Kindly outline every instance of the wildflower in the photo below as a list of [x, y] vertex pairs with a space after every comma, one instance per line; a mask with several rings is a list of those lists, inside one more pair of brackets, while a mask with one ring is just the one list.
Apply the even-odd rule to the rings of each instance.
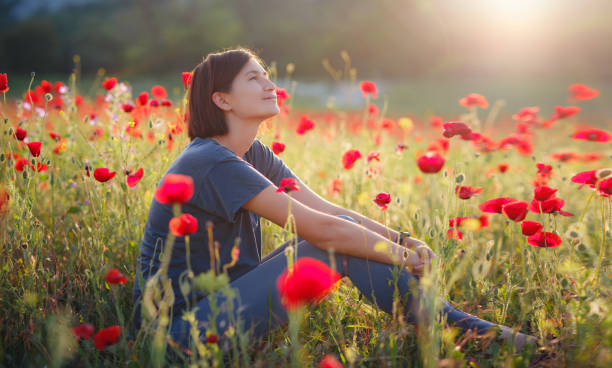
[[148, 92], [144, 91], [145, 92], [141, 92], [137, 98], [137, 103], [138, 101], [139, 105], [143, 106], [147, 105], [149, 97], [149, 96]]
[[94, 177], [97, 181], [101, 182], [105, 182], [111, 179], [115, 176], [116, 172], [110, 172], [108, 168], [96, 168], [94, 172]]
[[91, 338], [92, 333], [93, 334], [94, 330], [94, 326], [89, 323], [83, 323], [73, 327], [72, 326], [72, 331], [78, 341], [81, 338], [86, 340]]
[[362, 81], [360, 84], [360, 90], [362, 91], [362, 95], [364, 98], [369, 94], [373, 97], [371, 98], [377, 99], [377, 93], [378, 93], [376, 84], [374, 82], [370, 81]]
[[154, 107], [159, 107], [159, 101], [154, 99], [149, 101], [149, 106]]
[[7, 74], [5, 73], [0, 73], [0, 91], [1, 93], [5, 93], [9, 91], [10, 87], [9, 89], [7, 78]]
[[504, 173], [506, 172], [509, 166], [507, 163], [501, 163], [497, 165], [499, 172]]
[[585, 140], [599, 142], [608, 142], [612, 140], [612, 135], [604, 130], [592, 128], [590, 129], [583, 129], [576, 132], [572, 137], [572, 139], [581, 140]]
[[161, 105], [166, 107], [170, 107], [172, 106], [172, 102], [168, 100], [163, 100], [161, 103]]
[[535, 188], [534, 189], [534, 198], [538, 201], [545, 201], [554, 196], [558, 189], [554, 189], [547, 186], [540, 186]]
[[301, 115], [300, 121], [296, 130], [297, 134], [302, 135], [306, 132], [306, 131], [311, 130], [314, 128], [314, 122], [305, 115]]
[[445, 159], [437, 152], [430, 151], [425, 154], [417, 158], [417, 164], [420, 170], [424, 173], [436, 173], [440, 171], [444, 165]]
[[382, 208], [382, 210], [386, 210], [387, 209], [387, 205], [391, 202], [391, 198], [390, 194], [385, 192], [381, 192], [375, 197], [374, 201], [378, 206]]
[[454, 238], [460, 240], [463, 238], [462, 232], [459, 229], [455, 228], [451, 228], [447, 230], [447, 238], [451, 239]]
[[612, 195], [612, 176], [608, 178], [603, 180], [599, 182], [598, 187], [598, 193], [603, 196], [606, 197]]
[[183, 236], [195, 233], [197, 231], [198, 225], [197, 219], [193, 216], [189, 214], [182, 214], [178, 217], [172, 218], [169, 223], [169, 228], [172, 234], [176, 236]]
[[598, 179], [596, 175], [596, 170], [591, 170], [587, 171], [581, 172], [573, 176], [570, 180], [575, 183], [584, 184], [588, 185], [589, 187], [594, 188], [596, 183]]
[[280, 142], [273, 142], [271, 146], [272, 149], [275, 154], [278, 155], [283, 152], [284, 152], [285, 148], [285, 144], [284, 144]]
[[537, 107], [527, 107], [523, 108], [517, 113], [513, 114], [512, 118], [515, 120], [519, 121], [530, 122], [535, 122], [538, 118], [539, 107], [535, 106]]
[[370, 116], [378, 116], [379, 112], [379, 111], [378, 107], [374, 104], [370, 104], [368, 107], [368, 112]]
[[67, 139], [63, 137], [53, 149], [52, 152], [55, 154], [59, 154], [67, 149], [67, 144], [66, 146]]
[[27, 135], [27, 131], [21, 128], [17, 128], [15, 132], [15, 136], [17, 140], [22, 141], [24, 140]]
[[117, 81], [116, 77], [111, 77], [113, 78], [109, 78], [102, 82], [102, 86], [105, 90], [109, 91], [114, 88], [115, 84], [116, 86]]
[[117, 269], [113, 268], [108, 270], [105, 278], [108, 283], [113, 285], [118, 284], [126, 284], [127, 282], [127, 278]]
[[441, 117], [437, 116], [431, 116], [429, 121], [433, 128], [437, 129], [441, 129], [443, 124], [443, 120]]
[[502, 206], [509, 203], [516, 201], [516, 199], [509, 197], [499, 197], [501, 198], [496, 198], [485, 202], [479, 205], [479, 209], [484, 212], [489, 213], [502, 213]]
[[551, 159], [556, 160], [563, 162], [567, 162], [579, 160], [580, 159], [580, 155], [576, 153], [572, 152], [559, 152], [551, 155]]
[[342, 161], [343, 167], [347, 170], [351, 169], [353, 167], [356, 160], [362, 157], [362, 156], [359, 150], [353, 149], [349, 149], [344, 153], [342, 157]]
[[167, 97], [167, 93], [165, 88], [163, 86], [159, 85], [156, 85], [152, 87], [151, 91], [151, 95], [158, 99], [164, 99]]
[[381, 153], [376, 151], [372, 151], [368, 153], [367, 157], [367, 161], [368, 163], [373, 160], [380, 162], [380, 157], [379, 159], [380, 154]]
[[279, 107], [282, 107], [285, 101], [289, 99], [290, 98], [290, 94], [283, 88], [277, 88], [276, 91], [277, 99], [277, 103]]
[[155, 195], [155, 199], [162, 204], [170, 204], [177, 203], [182, 204], [190, 200], [194, 192], [194, 186], [193, 179], [189, 176], [178, 174], [167, 174], [164, 178], [161, 186], [156, 189]]
[[52, 131], [50, 131], [49, 134], [50, 138], [54, 140], [55, 141], [57, 141], [62, 138], [61, 137], [60, 135]]
[[277, 278], [277, 287], [281, 296], [282, 304], [288, 309], [295, 309], [305, 304], [315, 304], [319, 302], [327, 296], [337, 281], [341, 280], [341, 275], [337, 272], [329, 268], [326, 263], [313, 258], [305, 257], [300, 257], [291, 269], [286, 270]]
[[289, 178], [283, 178], [280, 183], [278, 188], [277, 188], [276, 192], [284, 192], [289, 193], [292, 191], [299, 191], [300, 189], [295, 178], [287, 177]]
[[565, 203], [563, 199], [559, 198], [553, 196], [553, 197], [543, 201], [538, 201], [537, 199], [533, 199], [529, 206], [529, 211], [536, 213], [553, 213], [557, 212], [564, 216], [573, 216], [573, 214], [562, 210]]
[[520, 222], [526, 217], [527, 213], [528, 203], [525, 201], [513, 201], [502, 205], [502, 214], [503, 214], [510, 219], [516, 222]]
[[467, 124], [463, 122], [458, 121], [456, 122], [449, 122], [444, 124], [443, 127], [444, 131], [443, 132], [443, 137], [450, 138], [456, 135], [459, 135], [468, 137], [472, 132], [471, 128]]
[[342, 184], [342, 180], [338, 178], [334, 178], [330, 183], [328, 188], [330, 192], [339, 194], [340, 192], [341, 194]]
[[484, 109], [488, 108], [488, 103], [485, 97], [480, 94], [475, 93], [471, 93], [460, 99], [459, 102], [460, 105], [465, 107], [468, 108], [472, 106], [478, 106]]
[[51, 93], [53, 90], [53, 85], [49, 82], [47, 80], [43, 80], [40, 85], [44, 92], [45, 93]]
[[134, 174], [130, 175], [128, 173], [127, 178], [126, 177], [128, 187], [132, 188], [133, 187], [138, 183], [143, 176], [143, 168], [139, 168]]
[[26, 158], [22, 158], [16, 161], [15, 162], [15, 168], [18, 172], [22, 172], [27, 165], [30, 165], [29, 160]]
[[218, 335], [214, 334], [215, 333], [211, 333], [207, 336], [206, 340], [207, 344], [213, 344], [217, 343], [219, 339]]
[[185, 90], [186, 89], [191, 85], [192, 77], [192, 73], [190, 72], [182, 72], [182, 79]]
[[562, 241], [560, 237], [556, 234], [549, 232], [536, 232], [535, 234], [528, 237], [528, 243], [533, 246], [540, 247], [555, 247], [561, 245]]
[[577, 106], [570, 106], [564, 107], [560, 106], [556, 106], [554, 107], [555, 111], [552, 115], [551, 119], [555, 120], [567, 118], [573, 116], [577, 114], [581, 111], [581, 108]]
[[548, 165], [543, 163], [536, 163], [537, 173], [537, 174], [545, 177], [553, 175], [552, 174], [552, 165]]
[[457, 185], [455, 189], [455, 193], [457, 194], [460, 199], [465, 199], [463, 200], [470, 199], [470, 198], [483, 192], [485, 190], [481, 187], [461, 186]]
[[427, 151], [435, 151], [441, 154], [442, 155], [447, 153], [449, 149], [450, 144], [449, 140], [443, 138], [439, 138], [434, 141], [431, 142], [427, 148]]
[[538, 222], [532, 221], [524, 221], [521, 223], [522, 233], [523, 235], [528, 236], [534, 235], [536, 233], [540, 231], [543, 227], [543, 225]]
[[122, 104], [122, 108], [124, 112], [129, 113], [133, 111], [135, 107], [131, 104]]
[[37, 157], [40, 155], [41, 147], [42, 142], [29, 142], [31, 143], [27, 143], [28, 149], [29, 149], [32, 156]]
[[41, 163], [42, 162], [37, 162], [36, 168], [32, 165], [31, 164], [31, 169], [36, 171], [37, 172], [42, 172], [47, 171], [48, 167], [47, 164]]
[[329, 354], [327, 354], [319, 363], [319, 367], [317, 368], [343, 368], [343, 366], [333, 355]]
[[123, 329], [119, 326], [115, 325], [99, 330], [94, 337], [94, 343], [97, 349], [102, 350], [111, 345], [115, 344], [119, 337]]
[[584, 84], [573, 84], [568, 87], [568, 91], [570, 95], [569, 100], [571, 101], [588, 100], [597, 97], [599, 94], [599, 90], [593, 89], [588, 86]]

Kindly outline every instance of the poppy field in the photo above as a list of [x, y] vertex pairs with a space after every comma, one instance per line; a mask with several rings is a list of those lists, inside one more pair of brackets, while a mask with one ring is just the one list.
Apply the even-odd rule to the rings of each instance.
[[[308, 186], [329, 201], [411, 234], [427, 243], [436, 254], [432, 272], [421, 279], [424, 293], [422, 325], [410, 325], [403, 315], [400, 301], [392, 316], [369, 304], [348, 279], [312, 260], [300, 260], [276, 282], [291, 316], [288, 328], [278, 329], [267, 340], [251, 343], [248, 331], [230, 328], [231, 350], [225, 357], [213, 330], [188, 350], [179, 346], [165, 335], [169, 300], [158, 291], [164, 287], [163, 271], [149, 288], [143, 307], [148, 318], [138, 334], [130, 329], [134, 315], [132, 292], [141, 238], [152, 198], [174, 207], [176, 217], [169, 223], [168, 253], [175, 236], [187, 236], [202, 227], [210, 231], [211, 224], [199, 224], [180, 208], [194, 193], [191, 178], [169, 177], [157, 188], [165, 171], [187, 143], [185, 98], [190, 82], [190, 72], [176, 76], [183, 84], [178, 98], [171, 98], [165, 86], [157, 85], [146, 91], [133, 90], [128, 82], [114, 77], [102, 77], [91, 96], [77, 90], [75, 73], [67, 81], [32, 81], [24, 95], [12, 95], [11, 76], [0, 72], [0, 123], [2, 127], [0, 161], [0, 366], [122, 366], [210, 366], [427, 367], [604, 367], [612, 365], [612, 271], [610, 264], [612, 237], [612, 133], [609, 116], [594, 118], [588, 114], [590, 100], [606, 98], [595, 86], [578, 83], [567, 86], [567, 99], [553, 106], [538, 106], [538, 101], [517, 111], [506, 111], [476, 90], [455, 98], [462, 114], [417, 116], [408, 111], [394, 116], [387, 114], [384, 90], [373, 81], [353, 79], [352, 87], [361, 94], [363, 104], [359, 110], [346, 110], [333, 105], [303, 111], [293, 107], [298, 82], [276, 89], [281, 114], [262, 123], [258, 136]], [[464, 311], [537, 337], [539, 347], [518, 352], [495, 338], [495, 333], [458, 335], [458, 329], [434, 320], [439, 294]], [[226, 267], [221, 271], [191, 276], [190, 288], [228, 291]], [[262, 218], [263, 255], [295, 235]], [[277, 191], [289, 193], [300, 189], [294, 181], [284, 180]]]

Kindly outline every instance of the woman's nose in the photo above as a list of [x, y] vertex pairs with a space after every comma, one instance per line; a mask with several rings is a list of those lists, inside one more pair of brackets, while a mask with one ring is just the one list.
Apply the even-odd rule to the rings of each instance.
[[268, 79], [267, 78], [267, 83], [264, 88], [267, 90], [275, 90], [277, 88], [276, 84], [272, 81]]

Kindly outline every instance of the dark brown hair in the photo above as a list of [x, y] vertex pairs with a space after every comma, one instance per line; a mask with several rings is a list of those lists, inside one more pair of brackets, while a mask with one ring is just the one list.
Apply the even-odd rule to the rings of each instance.
[[188, 134], [191, 140], [199, 137], [204, 138], [223, 135], [228, 133], [224, 112], [212, 100], [212, 93], [217, 92], [231, 92], [232, 82], [243, 67], [252, 57], [263, 66], [264, 65], [258, 56], [251, 50], [241, 47], [215, 53], [211, 53], [199, 64], [192, 70], [191, 84], [188, 91]]

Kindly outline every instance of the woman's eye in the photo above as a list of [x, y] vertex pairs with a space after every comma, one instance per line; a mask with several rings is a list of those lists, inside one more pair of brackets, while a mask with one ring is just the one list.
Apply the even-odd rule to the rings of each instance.
[[256, 79], [255, 75], [254, 77], [252, 77], [248, 80], [251, 80]]

